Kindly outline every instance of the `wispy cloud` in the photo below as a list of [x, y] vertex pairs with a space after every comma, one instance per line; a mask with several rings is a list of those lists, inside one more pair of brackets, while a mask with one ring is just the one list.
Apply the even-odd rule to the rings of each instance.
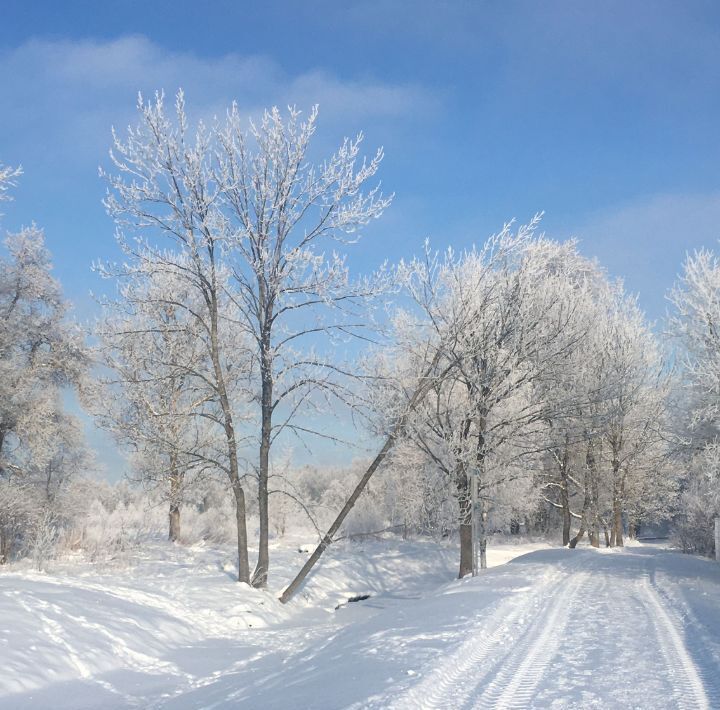
[[316, 103], [321, 104], [321, 118], [326, 126], [344, 123], [350, 133], [369, 122], [433, 112], [437, 100], [419, 85], [394, 84], [372, 79], [343, 78], [321, 68], [301, 74], [293, 74], [268, 57], [229, 54], [216, 58], [202, 58], [190, 52], [169, 51], [140, 36], [129, 36], [110, 41], [32, 41], [0, 54], [0, 90], [3, 96], [3, 110], [0, 114], [0, 132], [2, 149], [12, 153], [10, 160], [75, 161], [97, 160], [107, 149], [110, 125], [122, 126], [133, 120], [134, 102], [138, 91], [148, 94], [160, 89], [172, 95], [182, 86], [193, 110], [203, 115], [221, 112], [235, 98], [246, 113], [251, 114], [266, 106], [294, 104], [304, 108]]
[[680, 272], [687, 253], [705, 246], [717, 251], [720, 237], [720, 192], [703, 193], [670, 193], [650, 195], [591, 214], [572, 227], [572, 233], [580, 237], [582, 250], [589, 255], [597, 256], [614, 276], [623, 276], [629, 291], [639, 293], [642, 305], [654, 319], [661, 317], [665, 311], [665, 295]]

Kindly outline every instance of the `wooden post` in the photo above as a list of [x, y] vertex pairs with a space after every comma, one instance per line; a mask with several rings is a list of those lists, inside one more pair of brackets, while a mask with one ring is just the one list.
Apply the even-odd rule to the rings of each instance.
[[715, 557], [716, 561], [720, 562], [720, 516], [715, 517], [714, 524], [715, 522]]

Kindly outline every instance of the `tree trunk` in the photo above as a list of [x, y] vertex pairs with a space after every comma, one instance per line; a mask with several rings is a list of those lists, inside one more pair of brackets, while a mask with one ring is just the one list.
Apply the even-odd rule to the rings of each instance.
[[478, 506], [478, 510], [476, 511], [477, 519], [477, 538], [479, 565], [480, 569], [487, 569], [487, 530], [486, 526], [487, 514], [485, 507], [484, 501], [480, 500]]
[[592, 504], [591, 483], [592, 469], [590, 465], [593, 461], [590, 445], [589, 443], [586, 455], [586, 462], [584, 478], [584, 496], [580, 527], [576, 536], [569, 541], [569, 548], [574, 550], [587, 530], [589, 539], [592, 545], [592, 536], [590, 528], [591, 510]]
[[458, 496], [459, 514], [460, 556], [458, 578], [461, 579], [468, 575], [473, 573], [473, 539], [472, 516], [472, 503], [470, 493], [470, 486], [465, 465], [460, 463], [456, 475], [456, 487]]
[[576, 536], [571, 539], [568, 544], [570, 549], [575, 549], [577, 545], [581, 540], [585, 532], [585, 523], [584, 525], [585, 516], [583, 515], [581, 522], [580, 527]]
[[259, 547], [257, 564], [252, 577], [252, 586], [263, 589], [267, 585], [269, 566], [269, 502], [268, 498], [269, 462], [269, 455], [271, 446], [273, 393], [272, 368], [272, 363], [268, 354], [271, 346], [268, 334], [267, 343], [264, 339], [262, 345], [261, 370], [262, 385], [261, 400], [261, 437], [259, 457], [258, 482], [259, 534]]
[[296, 576], [281, 595], [280, 601], [285, 604], [291, 599], [300, 587], [306, 577], [327, 548], [333, 541], [334, 536], [355, 504], [358, 498], [367, 485], [370, 479], [394, 445], [398, 437], [406, 425], [406, 415], [400, 421], [393, 432], [388, 436], [381, 450], [370, 465], [328, 530], [317, 547]]
[[181, 526], [180, 523], [180, 507], [177, 502], [171, 501], [169, 511], [169, 539], [171, 542], [175, 542], [179, 539]]
[[480, 569], [487, 569], [487, 543], [486, 524], [487, 514], [485, 502], [481, 495], [481, 491], [484, 483], [485, 446], [485, 435], [487, 410], [483, 409], [478, 414], [476, 418], [477, 434], [478, 438], [476, 448], [475, 457], [476, 469], [475, 473], [476, 479], [476, 489], [477, 507], [474, 513], [477, 539], [472, 542], [478, 545], [477, 555]]
[[622, 512], [623, 486], [622, 476], [620, 470], [620, 463], [616, 455], [614, 456], [612, 464], [613, 472], [613, 500], [612, 523], [615, 541], [615, 545], [620, 546], [624, 546], [623, 533]]
[[592, 443], [588, 443], [586, 458], [587, 484], [589, 485], [591, 506], [590, 524], [588, 532], [591, 546], [599, 549], [600, 541], [600, 524], [599, 501], [599, 485], [597, 473], [596, 464]]
[[622, 512], [621, 504], [619, 498], [615, 498], [613, 502], [613, 529], [615, 540], [615, 545], [620, 546], [624, 546]]
[[209, 295], [210, 302], [211, 328], [211, 356], [216, 382], [217, 393], [223, 416], [223, 421], [229, 464], [227, 473], [232, 487], [235, 498], [238, 552], [238, 581], [244, 583], [250, 583], [245, 504], [245, 498], [240, 479], [236, 440], [233, 419], [232, 410], [227, 393], [220, 356], [220, 347], [218, 333], [217, 287], [214, 269], [212, 275], [212, 288]]
[[170, 492], [169, 515], [169, 533], [168, 537], [171, 542], [176, 542], [180, 536], [180, 508], [182, 488], [181, 477], [178, 471], [174, 456], [171, 456]]
[[568, 437], [566, 435], [566, 444], [561, 461], [560, 468], [561, 487], [560, 490], [560, 500], [562, 508], [563, 532], [563, 546], [568, 545], [570, 541], [572, 518], [570, 507], [569, 484], [568, 466], [569, 464], [569, 447], [567, 441]]
[[246, 512], [246, 508], [244, 491], [241, 485], [238, 483], [233, 486], [233, 491], [235, 498], [236, 524], [237, 530], [238, 563], [238, 582], [249, 583], [249, 565], [247, 541]]
[[470, 523], [461, 523], [459, 527], [460, 539], [460, 558], [458, 578], [461, 579], [468, 575], [471, 575], [473, 571], [472, 526]]
[[[335, 535], [367, 485], [370, 479], [405, 430], [409, 416], [420, 399], [426, 394], [437, 379], [430, 377], [440, 362], [442, 350], [438, 349], [435, 354], [432, 361], [421, 378], [404, 412], [387, 438], [382, 448], [356, 486], [353, 492], [315, 550], [296, 576], [284, 591], [280, 598], [281, 603], [287, 603], [296, 593], [311, 570], [331, 543]], [[441, 379], [447, 375], [449, 368], [437, 377]]]
[[0, 527], [0, 565], [4, 565], [8, 563], [10, 555], [10, 536], [7, 531], [2, 527]]

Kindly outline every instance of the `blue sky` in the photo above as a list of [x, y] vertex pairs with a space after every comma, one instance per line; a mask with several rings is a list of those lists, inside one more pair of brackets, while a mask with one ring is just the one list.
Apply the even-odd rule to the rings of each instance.
[[558, 239], [577, 235], [585, 254], [597, 256], [613, 275], [622, 276], [653, 320], [665, 313], [665, 296], [688, 250], [715, 245], [720, 233], [720, 4], [713, 1], [496, 2], [340, 1], [270, 2], [106, 2], [3, 0], [0, 18], [0, 163], [23, 164], [25, 173], [2, 222], [12, 230], [35, 219], [45, 229], [58, 276], [82, 319], [94, 314], [88, 291], [103, 289], [89, 270], [92, 260], [114, 257], [113, 227], [100, 204], [104, 189], [96, 168], [106, 161], [111, 124], [121, 128], [134, 121], [135, 94], [162, 89], [171, 95], [182, 85], [195, 115], [212, 116], [234, 99], [249, 115], [270, 104], [321, 105], [318, 152], [331, 148], [344, 135], [365, 130], [368, 152], [383, 144], [387, 155], [380, 174], [386, 189], [397, 194], [392, 208], [350, 253], [351, 264], [360, 271], [416, 252], [426, 236], [438, 247], [481, 241], [510, 217], [523, 220], [544, 209], [544, 231]]

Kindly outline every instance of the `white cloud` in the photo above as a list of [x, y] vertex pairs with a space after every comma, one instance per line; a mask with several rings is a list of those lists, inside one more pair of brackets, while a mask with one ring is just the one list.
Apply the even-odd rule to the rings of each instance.
[[615, 276], [623, 276], [629, 290], [640, 294], [641, 303], [653, 318], [661, 317], [665, 310], [665, 295], [680, 272], [687, 253], [705, 246], [717, 251], [720, 234], [720, 192], [703, 193], [671, 193], [650, 195], [585, 216], [571, 231], [580, 238], [582, 251], [588, 255], [597, 256], [602, 264]]
[[419, 86], [390, 84], [371, 80], [347, 80], [322, 69], [294, 76], [268, 57], [229, 54], [216, 58], [203, 58], [189, 52], [175, 52], [164, 49], [142, 36], [129, 36], [110, 41], [31, 41], [15, 49], [0, 54], [0, 91], [3, 97], [3, 110], [0, 114], [0, 136], [13, 154], [4, 160], [82, 161], [92, 158], [96, 164], [108, 148], [110, 125], [123, 126], [132, 121], [137, 91], [149, 94], [159, 89], [171, 95], [181, 87], [185, 90], [190, 110], [203, 115], [223, 112], [232, 99], [236, 99], [244, 112], [251, 114], [266, 106], [296, 104], [303, 108], [319, 102], [323, 125], [352, 133], [375, 120], [407, 118], [433, 110], [435, 99]]

